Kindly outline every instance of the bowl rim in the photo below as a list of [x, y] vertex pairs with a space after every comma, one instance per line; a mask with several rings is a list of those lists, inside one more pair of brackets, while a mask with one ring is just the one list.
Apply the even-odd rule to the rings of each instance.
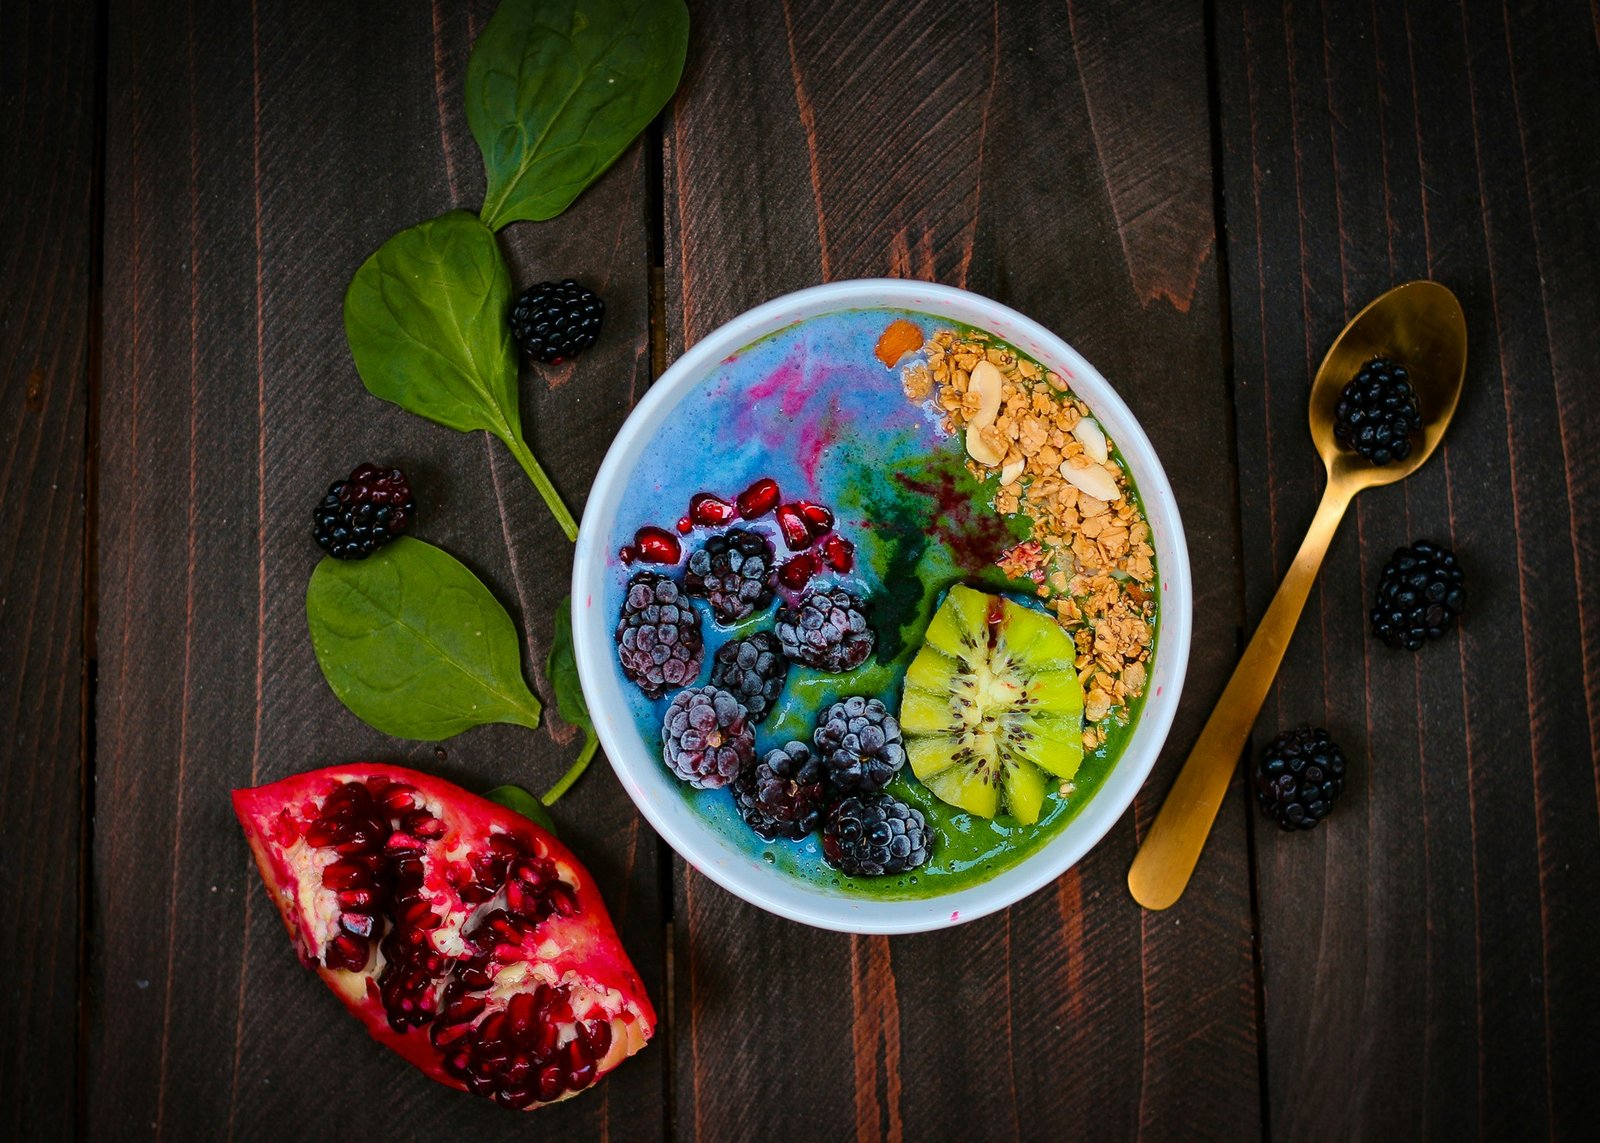
[[[574, 650], [579, 677], [602, 748], [618, 779], [646, 820], [689, 865], [741, 899], [791, 920], [839, 932], [888, 935], [926, 931], [976, 919], [1018, 902], [1052, 882], [1082, 859], [1127, 811], [1157, 761], [1180, 700], [1190, 652], [1193, 596], [1185, 533], [1171, 484], [1143, 428], [1109, 382], [1063, 338], [1004, 304], [960, 288], [907, 279], [854, 279], [827, 283], [786, 294], [743, 312], [704, 336], [673, 362], [638, 401], [609, 447], [588, 495], [574, 555], [572, 585]], [[644, 791], [640, 776], [675, 780], [645, 748], [630, 711], [604, 710], [599, 697], [618, 687], [614, 673], [611, 623], [593, 603], [607, 570], [610, 530], [638, 455], [667, 413], [721, 361], [756, 341], [802, 320], [830, 312], [899, 308], [983, 328], [1025, 348], [1047, 365], [1062, 364], [1074, 390], [1102, 420], [1119, 422], [1111, 434], [1134, 474], [1155, 540], [1168, 540], [1158, 564], [1163, 582], [1157, 626], [1158, 655], [1137, 725], [1103, 785], [1064, 827], [1030, 855], [982, 882], [933, 896], [907, 899], [874, 899], [830, 894], [801, 879], [781, 873], [740, 853], [729, 862], [731, 844], [697, 814], [670, 814]], [[678, 806], [688, 804], [673, 790]]]

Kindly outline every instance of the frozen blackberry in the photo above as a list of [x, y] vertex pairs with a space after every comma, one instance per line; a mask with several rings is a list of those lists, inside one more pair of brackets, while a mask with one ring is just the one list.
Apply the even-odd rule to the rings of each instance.
[[752, 722], [761, 722], [772, 712], [783, 689], [789, 669], [789, 662], [782, 654], [778, 638], [770, 632], [761, 631], [744, 638], [726, 643], [715, 652], [710, 684], [732, 693], [746, 707]]
[[829, 863], [850, 876], [877, 876], [907, 872], [926, 863], [929, 855], [929, 836], [924, 818], [920, 811], [884, 793], [845, 797], [828, 814], [823, 831], [823, 855]]
[[689, 558], [684, 581], [685, 592], [708, 600], [715, 618], [721, 624], [735, 624], [772, 602], [776, 567], [772, 542], [764, 536], [745, 529], [735, 528], [709, 537]]
[[794, 662], [830, 673], [842, 673], [861, 665], [873, 650], [874, 634], [867, 622], [864, 603], [846, 590], [817, 588], [810, 591], [794, 606], [780, 607], [775, 626], [784, 654]]
[[1340, 444], [1379, 466], [1407, 458], [1411, 450], [1411, 436], [1421, 428], [1421, 417], [1417, 399], [1404, 366], [1385, 358], [1375, 358], [1366, 364], [1344, 388], [1336, 405], [1334, 432]]
[[898, 722], [879, 700], [853, 696], [835, 703], [821, 713], [813, 735], [813, 744], [827, 768], [831, 785], [839, 793], [872, 793], [881, 789], [904, 765], [907, 758]]
[[1452, 551], [1430, 541], [1419, 541], [1409, 546], [1397, 549], [1385, 566], [1370, 619], [1374, 634], [1391, 646], [1416, 651], [1428, 639], [1439, 638], [1447, 631], [1461, 612], [1464, 601], [1463, 574]]
[[365, 462], [351, 472], [347, 479], [333, 483], [314, 511], [314, 538], [322, 549], [336, 558], [348, 560], [362, 559], [407, 530], [415, 517], [416, 505], [404, 473], [398, 468], [382, 469]]
[[755, 758], [754, 737], [745, 709], [733, 695], [712, 686], [683, 690], [672, 699], [663, 723], [663, 759], [675, 775], [697, 788], [718, 789], [727, 785]]
[[770, 751], [763, 760], [741, 770], [733, 785], [735, 804], [743, 820], [759, 835], [769, 841], [778, 838], [801, 839], [817, 827], [826, 805], [827, 788], [825, 767], [804, 742], [794, 741], [781, 748]]
[[600, 331], [604, 313], [604, 302], [597, 295], [570, 279], [559, 282], [541, 282], [527, 289], [515, 299], [509, 318], [512, 334], [524, 355], [535, 361], [553, 365], [577, 355], [594, 344]]
[[1334, 801], [1343, 790], [1346, 764], [1343, 754], [1324, 729], [1303, 727], [1279, 734], [1267, 746], [1256, 770], [1254, 781], [1257, 799], [1264, 813], [1273, 818], [1283, 830], [1309, 830], [1328, 814]]
[[666, 690], [691, 684], [697, 677], [704, 657], [699, 615], [682, 597], [678, 587], [669, 577], [653, 572], [638, 572], [630, 579], [615, 637], [619, 659], [625, 675], [651, 699], [660, 698]]

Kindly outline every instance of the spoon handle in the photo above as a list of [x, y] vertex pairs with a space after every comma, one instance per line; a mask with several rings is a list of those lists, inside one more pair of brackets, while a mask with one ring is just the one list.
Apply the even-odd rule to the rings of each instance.
[[1188, 884], [1251, 729], [1272, 684], [1324, 556], [1353, 494], [1342, 482], [1330, 481], [1299, 551], [1151, 827], [1129, 871], [1128, 884], [1133, 897], [1147, 909], [1165, 909], [1177, 901]]

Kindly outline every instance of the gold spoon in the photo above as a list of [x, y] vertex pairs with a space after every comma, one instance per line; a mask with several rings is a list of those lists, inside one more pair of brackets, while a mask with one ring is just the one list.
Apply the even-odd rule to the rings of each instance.
[[[1462, 311], [1452, 291], [1432, 281], [1414, 281], [1384, 293], [1355, 316], [1330, 348], [1314, 380], [1310, 398], [1310, 432], [1327, 470], [1326, 488], [1303, 543], [1128, 871], [1128, 884], [1133, 897], [1146, 908], [1164, 909], [1176, 902], [1186, 888], [1253, 725], [1273, 681], [1327, 549], [1352, 498], [1362, 489], [1396, 482], [1420, 467], [1436, 448], [1456, 408], [1464, 375], [1467, 335]], [[1423, 418], [1422, 439], [1405, 460], [1378, 467], [1338, 444], [1333, 431], [1336, 403], [1345, 384], [1373, 357], [1391, 357], [1407, 368]]]

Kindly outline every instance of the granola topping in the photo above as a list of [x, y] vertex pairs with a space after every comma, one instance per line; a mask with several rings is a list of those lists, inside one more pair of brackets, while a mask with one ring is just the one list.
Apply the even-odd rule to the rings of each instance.
[[[1154, 556], [1149, 527], [1103, 430], [1063, 378], [978, 331], [962, 332], [938, 330], [925, 345], [926, 359], [905, 365], [900, 376], [908, 400], [933, 402], [948, 433], [964, 433], [968, 468], [979, 481], [999, 475], [994, 508], [1003, 515], [1021, 514], [1032, 523], [1031, 538], [1001, 553], [996, 565], [1012, 579], [1029, 580], [1074, 641], [1085, 698], [1084, 748], [1093, 750], [1103, 742], [1109, 725], [1126, 717], [1127, 704], [1144, 692], [1154, 626]], [[1000, 379], [998, 408], [991, 395], [995, 372]]]

